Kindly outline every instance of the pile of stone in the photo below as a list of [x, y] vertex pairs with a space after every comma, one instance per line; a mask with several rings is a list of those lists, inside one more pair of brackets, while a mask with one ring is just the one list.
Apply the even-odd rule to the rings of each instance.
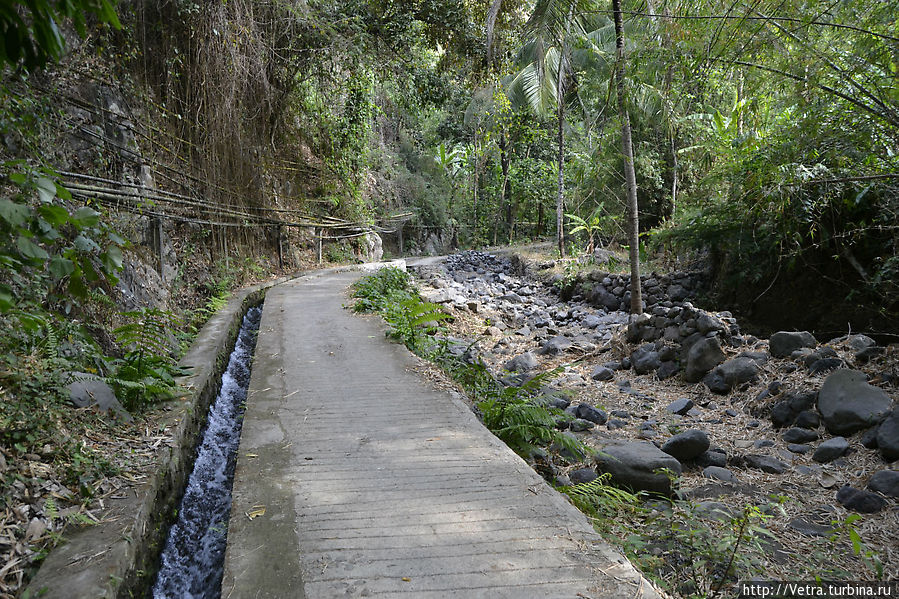
[[769, 359], [765, 352], [745, 351], [728, 361], [723, 347], [739, 347], [756, 339], [742, 337], [735, 319], [729, 312], [712, 313], [696, 308], [689, 302], [678, 304], [666, 302], [653, 308], [651, 313], [637, 316], [627, 327], [626, 341], [632, 344], [640, 344], [629, 356], [629, 365], [639, 374], [654, 373], [661, 380], [682, 372], [686, 382], [702, 382], [715, 393], [728, 393], [736, 386], [756, 380], [761, 366]]
[[[595, 271], [580, 275], [563, 287], [563, 295], [580, 297], [593, 306], [607, 310], [629, 310], [631, 297], [630, 288], [630, 275], [600, 271]], [[644, 304], [649, 308], [661, 303], [669, 302], [676, 303], [689, 300], [700, 295], [707, 286], [707, 278], [704, 272], [697, 271], [659, 275], [655, 274], [641, 275], [642, 295]], [[550, 282], [557, 285], [563, 282], [562, 275], [555, 275]]]

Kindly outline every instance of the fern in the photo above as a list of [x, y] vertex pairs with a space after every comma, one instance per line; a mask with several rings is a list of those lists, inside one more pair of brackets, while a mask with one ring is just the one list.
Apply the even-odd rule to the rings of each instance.
[[558, 369], [538, 375], [520, 387], [496, 387], [476, 405], [482, 414], [484, 424], [499, 438], [521, 455], [525, 455], [538, 446], [553, 445], [560, 450], [566, 449], [574, 455], [583, 457], [589, 454], [589, 450], [583, 443], [572, 437], [561, 433], [556, 427], [558, 418], [567, 419], [571, 416], [556, 408], [544, 407], [533, 402], [532, 397], [553, 377], [559, 373]]
[[636, 511], [640, 509], [639, 496], [609, 484], [610, 475], [606, 473], [592, 481], [564, 487], [559, 489], [570, 498], [576, 507], [587, 514], [595, 515], [602, 515], [617, 514], [624, 510]]
[[144, 309], [139, 311], [123, 312], [123, 316], [133, 320], [115, 329], [113, 333], [118, 343], [127, 348], [125, 357], [112, 363], [113, 373], [104, 379], [107, 383], [116, 388], [127, 409], [132, 410], [149, 401], [174, 397], [177, 392], [177, 383], [175, 377], [185, 374], [185, 370], [178, 366], [171, 354], [169, 343], [170, 335], [181, 325], [181, 321], [170, 312], [156, 309]]

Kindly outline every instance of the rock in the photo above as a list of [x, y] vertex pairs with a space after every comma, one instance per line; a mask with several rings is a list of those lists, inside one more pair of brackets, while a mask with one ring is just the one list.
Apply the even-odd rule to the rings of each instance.
[[790, 528], [806, 536], [815, 537], [831, 537], [835, 532], [833, 527], [819, 524], [809, 521], [805, 518], [801, 517], [797, 517], [790, 521], [788, 525]]
[[633, 369], [639, 374], [647, 374], [658, 369], [661, 365], [661, 361], [657, 352], [654, 344], [646, 343], [632, 353], [630, 358]]
[[854, 488], [848, 485], [841, 488], [837, 493], [836, 500], [845, 507], [850, 510], [862, 513], [875, 513], [881, 511], [887, 504], [886, 500], [874, 493]]
[[854, 353], [855, 360], [861, 363], [864, 363], [877, 356], [885, 352], [883, 347], [872, 346], [859, 351]]
[[806, 443], [816, 440], [820, 437], [817, 432], [808, 429], [796, 428], [790, 428], [782, 436], [783, 440], [788, 443]]
[[848, 441], [843, 437], [834, 437], [819, 444], [812, 457], [813, 460], [820, 463], [828, 463], [840, 457], [848, 450], [849, 446]]
[[541, 349], [537, 351], [539, 354], [548, 355], [558, 355], [572, 347], [572, 342], [567, 338], [563, 336], [556, 336], [549, 339], [542, 344]]
[[702, 313], [697, 319], [697, 330], [702, 334], [706, 334], [713, 331], [720, 331], [725, 329], [725, 325], [717, 318], [707, 313]]
[[663, 452], [650, 442], [635, 441], [606, 447], [595, 457], [597, 466], [601, 471], [610, 473], [612, 482], [639, 491], [641, 490], [669, 495], [672, 491], [670, 478], [663, 473], [657, 473], [658, 470], [667, 469], [680, 476], [682, 470], [681, 464], [673, 457]]
[[697, 429], [691, 429], [673, 436], [661, 446], [661, 450], [682, 462], [693, 459], [709, 449], [710, 445], [709, 439], [706, 433]]
[[593, 428], [595, 425], [594, 423], [584, 419], [576, 418], [570, 422], [569, 427], [572, 432], [584, 432]]
[[867, 336], [860, 334], [850, 336], [847, 340], [847, 344], [853, 351], [858, 352], [874, 346], [876, 345], [876, 341]]
[[732, 482], [734, 483], [739, 482], [735, 474], [730, 470], [726, 468], [717, 466], [708, 466], [702, 470], [702, 477], [727, 482]]
[[878, 428], [876, 438], [878, 447], [884, 459], [890, 462], [899, 459], [899, 409], [895, 409], [887, 419], [882, 422]]
[[746, 456], [746, 463], [751, 467], [772, 474], [783, 474], [788, 469], [788, 465], [778, 459], [765, 455], [750, 454]]
[[721, 394], [727, 393], [740, 384], [756, 379], [759, 371], [758, 363], [753, 359], [746, 357], [738, 357], [727, 361], [715, 368], [701, 380], [711, 391]]
[[817, 429], [820, 424], [820, 417], [817, 412], [810, 410], [804, 410], [798, 414], [794, 423], [795, 426], [799, 428], [810, 429]]
[[792, 453], [799, 454], [804, 454], [808, 453], [811, 449], [810, 445], [804, 444], [798, 444], [792, 443], [787, 445], [787, 449]]
[[627, 426], [627, 421], [621, 419], [613, 418], [608, 421], [607, 426], [607, 430], [617, 430], [623, 428]]
[[769, 340], [769, 349], [772, 356], [779, 358], [790, 357], [793, 352], [801, 348], [813, 348], [818, 344], [812, 334], [806, 331], [796, 332], [781, 331], [773, 334]]
[[582, 403], [576, 407], [576, 415], [577, 417], [599, 425], [605, 424], [608, 419], [608, 415], [603, 411], [587, 404]]
[[869, 480], [867, 485], [870, 490], [894, 497], [899, 497], [899, 471], [891, 470], [882, 470], [874, 474]]
[[47, 522], [39, 518], [33, 518], [30, 522], [25, 532], [26, 539], [31, 542], [38, 540], [48, 528]]
[[602, 320], [598, 317], [594, 315], [587, 315], [582, 321], [583, 326], [587, 328], [594, 329], [602, 324]]
[[68, 375], [70, 381], [66, 387], [70, 395], [69, 399], [73, 405], [79, 408], [83, 408], [95, 405], [101, 412], [113, 414], [126, 422], [131, 422], [132, 418], [118, 400], [112, 388], [97, 376], [89, 373], [73, 372]]
[[875, 426], [865, 431], [860, 438], [860, 442], [862, 446], [868, 449], [878, 449], [877, 434], [879, 430], [879, 426]]
[[775, 428], [782, 428], [788, 426], [794, 421], [795, 416], [788, 401], [782, 401], [772, 406], [770, 416], [772, 423]]
[[817, 406], [826, 427], [834, 435], [849, 435], [874, 425], [889, 412], [891, 401], [888, 395], [882, 390], [867, 383], [865, 374], [857, 370], [841, 369], [830, 374], [825, 380], [818, 394]]
[[570, 472], [568, 476], [572, 484], [578, 484], [590, 482], [598, 478], [596, 471], [592, 468], [582, 468]]
[[591, 375], [591, 379], [598, 381], [606, 381], [614, 379], [614, 372], [610, 368], [603, 366], [597, 366], [593, 371]]
[[686, 414], [694, 407], [694, 403], [692, 400], [685, 398], [676, 400], [667, 406], [666, 411], [673, 414], [682, 415]]
[[531, 352], [526, 352], [511, 359], [504, 364], [504, 369], [510, 372], [527, 372], [538, 366], [539, 363], [535, 355]]
[[727, 456], [723, 451], [713, 450], [708, 450], [697, 456], [695, 460], [698, 465], [702, 467], [712, 466], [723, 467], [727, 466]]
[[687, 353], [686, 364], [685, 379], [689, 382], [694, 383], [700, 381], [705, 374], [713, 368], [725, 360], [725, 355], [717, 338], [703, 338], [692, 345]]
[[671, 377], [677, 374], [680, 370], [680, 366], [676, 362], [672, 361], [663, 361], [659, 367], [656, 372], [656, 374], [659, 380], [663, 380]]
[[844, 366], [844, 364], [842, 360], [838, 358], [822, 358], [813, 362], [811, 366], [809, 366], [809, 373], [814, 375], [835, 370]]

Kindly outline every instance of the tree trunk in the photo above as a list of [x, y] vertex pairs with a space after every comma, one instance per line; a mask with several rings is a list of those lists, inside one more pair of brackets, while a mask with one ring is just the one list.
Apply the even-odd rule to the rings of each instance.
[[564, 102], [561, 96], [562, 60], [561, 55], [560, 56], [558, 83], [557, 91], [560, 92], [558, 114], [558, 192], [556, 205], [557, 239], [560, 258], [565, 258], [565, 240], [563, 224], [564, 202], [564, 138], [563, 134], [564, 116]]
[[678, 185], [678, 175], [679, 165], [677, 157], [676, 144], [676, 140], [677, 130], [671, 132], [670, 143], [670, 148], [672, 159], [672, 176], [671, 199], [671, 206], [670, 219], [674, 220], [676, 214]]
[[509, 174], [510, 163], [511, 157], [509, 144], [504, 133], [500, 140], [500, 158], [502, 173], [502, 183], [500, 193], [500, 206], [505, 205], [506, 214], [505, 218], [509, 241], [510, 245], [512, 240], [512, 231], [514, 223], [514, 213], [510, 187]]
[[620, 0], [612, 0], [616, 35], [617, 65], [615, 72], [618, 104], [622, 125], [622, 150], [627, 191], [629, 257], [631, 276], [631, 316], [643, 313], [639, 257], [639, 218], [630, 121], [626, 103], [624, 79], [625, 73], [625, 60], [624, 41]]

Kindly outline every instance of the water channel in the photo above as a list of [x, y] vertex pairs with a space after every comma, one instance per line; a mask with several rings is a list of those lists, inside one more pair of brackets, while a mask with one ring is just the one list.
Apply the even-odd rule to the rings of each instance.
[[198, 446], [194, 466], [178, 510], [177, 520], [172, 526], [161, 556], [160, 567], [150, 594], [151, 599], [219, 599], [220, 593], [227, 531], [232, 499], [231, 491], [252, 360], [262, 309], [260, 305], [250, 309], [245, 316], [226, 370], [222, 375], [221, 390], [210, 407], [207, 423]]

